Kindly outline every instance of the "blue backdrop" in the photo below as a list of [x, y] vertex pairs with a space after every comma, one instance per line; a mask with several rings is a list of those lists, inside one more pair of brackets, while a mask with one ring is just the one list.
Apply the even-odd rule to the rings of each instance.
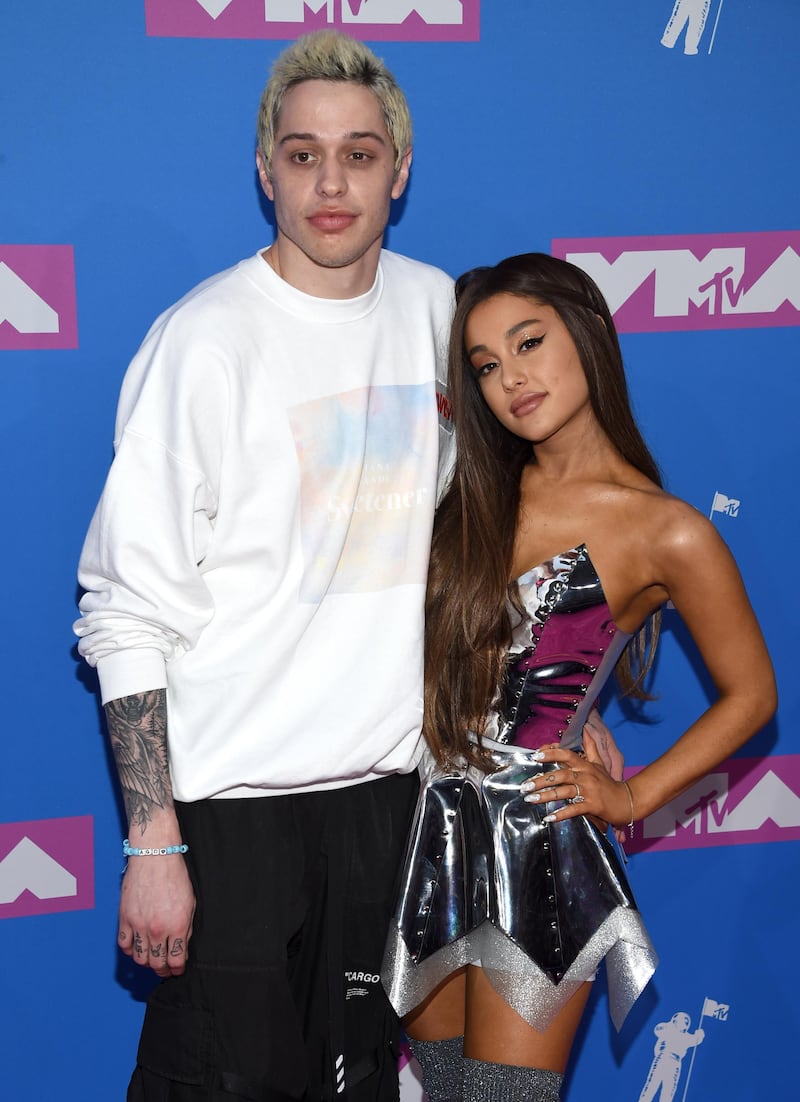
[[[638, 414], [671, 489], [712, 517], [739, 561], [776, 665], [782, 698], [778, 718], [731, 761], [657, 819], [638, 826], [628, 872], [663, 961], [654, 981], [619, 1036], [609, 1024], [600, 980], [570, 1068], [566, 1098], [622, 1102], [674, 1097], [659, 1081], [666, 1061], [681, 1067], [675, 1099], [739, 1102], [782, 1096], [795, 1074], [797, 923], [800, 820], [800, 701], [789, 630], [799, 611], [794, 581], [800, 334], [797, 47], [800, 13], [796, 0], [571, 0], [315, 0], [83, 0], [6, 2], [0, 15], [0, 425], [5, 507], [0, 572], [5, 581], [3, 768], [0, 772], [0, 952], [3, 962], [1, 1096], [20, 1102], [124, 1098], [148, 983], [114, 948], [123, 829], [92, 675], [77, 662], [72, 639], [78, 553], [110, 460], [115, 401], [125, 366], [154, 317], [198, 281], [270, 243], [270, 213], [261, 197], [253, 164], [255, 112], [270, 62], [295, 32], [332, 23], [372, 42], [408, 92], [416, 127], [413, 180], [389, 227], [388, 246], [457, 273], [532, 248], [580, 257], [619, 304], [623, 345]], [[641, 720], [610, 698], [604, 709], [632, 769], [656, 756], [707, 703], [710, 687], [675, 613], [668, 613], [652, 703]]]

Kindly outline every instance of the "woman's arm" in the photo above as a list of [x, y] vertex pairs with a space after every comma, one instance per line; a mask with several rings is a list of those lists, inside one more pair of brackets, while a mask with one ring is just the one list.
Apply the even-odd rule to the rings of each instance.
[[655, 761], [640, 771], [626, 784], [612, 781], [600, 763], [557, 748], [542, 751], [542, 760], [560, 762], [564, 767], [535, 780], [526, 799], [569, 799], [575, 795], [576, 774], [583, 801], [563, 807], [553, 814], [556, 820], [589, 813], [619, 826], [652, 814], [740, 748], [751, 737], [771, 719], [778, 701], [773, 669], [766, 646], [733, 557], [711, 522], [683, 503], [674, 503], [658, 543], [652, 548], [654, 585], [663, 586], [686, 624], [718, 693], [716, 701]]

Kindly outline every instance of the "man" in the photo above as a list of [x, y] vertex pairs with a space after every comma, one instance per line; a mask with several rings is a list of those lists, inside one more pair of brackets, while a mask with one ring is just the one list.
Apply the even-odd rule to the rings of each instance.
[[404, 96], [383, 64], [360, 42], [327, 30], [301, 37], [278, 58], [262, 98], [258, 123], [258, 172], [278, 222], [273, 246], [202, 284], [156, 321], [125, 376], [118, 412], [114, 461], [81, 558], [80, 651], [96, 667], [129, 822], [119, 927], [120, 948], [165, 979], [149, 999], [129, 1101], [194, 1102], [201, 1099], [397, 1098], [396, 1024], [377, 977], [410, 813], [416, 796], [421, 703], [423, 602], [439, 457], [436, 390], [451, 311], [452, 282], [442, 271], [381, 250], [391, 202], [404, 192], [411, 162], [411, 124]]
[[203, 284], [155, 322], [125, 377], [119, 407], [113, 464], [81, 558], [80, 652], [97, 670], [129, 821], [128, 849], [160, 852], [130, 855], [122, 889], [118, 943], [134, 960], [169, 978], [150, 999], [129, 1099], [324, 1098], [345, 1083], [348, 1097], [396, 1097], [395, 1026], [377, 978], [393, 890], [417, 785], [423, 597], [437, 474], [436, 376], [451, 311], [451, 281], [444, 272], [380, 251], [391, 204], [406, 187], [411, 159], [411, 125], [405, 98], [384, 66], [364, 45], [337, 33], [319, 32], [298, 40], [278, 59], [261, 101], [257, 163], [264, 191], [274, 203], [278, 234], [272, 247]]

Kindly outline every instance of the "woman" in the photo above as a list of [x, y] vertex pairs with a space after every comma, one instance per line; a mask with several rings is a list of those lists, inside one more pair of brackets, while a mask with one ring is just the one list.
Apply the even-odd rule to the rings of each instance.
[[[430, 1100], [554, 1100], [597, 967], [605, 958], [611, 1011], [617, 1027], [653, 973], [656, 957], [616, 854], [600, 827], [609, 823], [620, 829], [654, 812], [735, 751], [774, 714], [776, 693], [770, 660], [736, 566], [714, 527], [691, 507], [666, 493], [631, 412], [618, 340], [609, 310], [594, 282], [575, 266], [543, 254], [525, 254], [460, 278], [450, 350], [450, 377], [458, 450], [453, 481], [437, 513], [427, 603], [425, 730], [430, 754], [403, 876], [403, 891], [387, 949], [383, 979], [420, 1062]], [[603, 767], [593, 741], [581, 732], [602, 685], [615, 667], [624, 691], [646, 698], [642, 683], [653, 657], [660, 609], [669, 600], [688, 624], [719, 697], [662, 756], [627, 782], [613, 780]]]

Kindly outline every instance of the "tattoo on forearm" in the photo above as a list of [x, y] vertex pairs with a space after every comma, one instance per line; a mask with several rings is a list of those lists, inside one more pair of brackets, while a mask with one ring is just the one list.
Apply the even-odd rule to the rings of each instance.
[[113, 700], [105, 706], [107, 724], [129, 822], [136, 825], [143, 833], [152, 818], [154, 810], [172, 806], [172, 793], [169, 775], [166, 734], [167, 721], [166, 708], [166, 691], [161, 689]]

